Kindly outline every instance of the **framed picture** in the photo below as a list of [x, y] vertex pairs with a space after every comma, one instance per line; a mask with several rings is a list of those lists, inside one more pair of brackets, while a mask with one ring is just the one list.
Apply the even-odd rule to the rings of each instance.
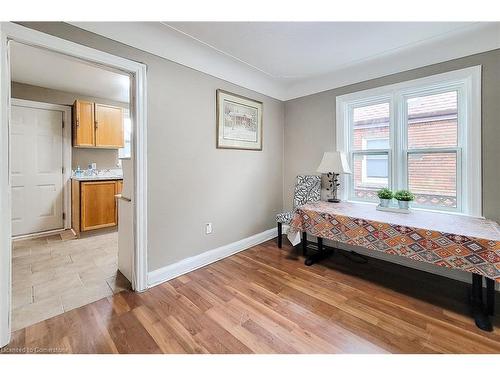
[[262, 102], [257, 101], [238, 95], [227, 92], [219, 89], [217, 92], [216, 108], [217, 118], [217, 148], [248, 150], [262, 150], [262, 116], [263, 106]]

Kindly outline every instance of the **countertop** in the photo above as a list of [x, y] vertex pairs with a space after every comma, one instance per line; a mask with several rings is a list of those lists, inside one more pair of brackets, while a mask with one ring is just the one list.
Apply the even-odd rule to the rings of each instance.
[[91, 181], [110, 180], [122, 180], [124, 176], [110, 175], [95, 175], [93, 176], [72, 176], [71, 179], [77, 181]]

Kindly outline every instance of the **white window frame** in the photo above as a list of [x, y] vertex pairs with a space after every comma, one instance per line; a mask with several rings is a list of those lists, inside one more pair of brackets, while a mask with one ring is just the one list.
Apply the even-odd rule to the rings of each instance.
[[[389, 102], [390, 140], [391, 149], [385, 150], [374, 150], [362, 151], [363, 154], [387, 154], [389, 159], [389, 188], [396, 190], [408, 188], [407, 167], [401, 168], [407, 164], [407, 155], [421, 151], [430, 152], [457, 152], [457, 209], [449, 212], [482, 218], [481, 135], [481, 65], [412, 80], [339, 96], [336, 99], [336, 149], [346, 153], [352, 169], [353, 152], [350, 148], [354, 130], [348, 125], [351, 123], [352, 109], [356, 107]], [[416, 96], [429, 95], [452, 90], [458, 91], [458, 143], [456, 148], [416, 149], [407, 150], [407, 134], [406, 99]], [[352, 194], [353, 186], [352, 175], [342, 178], [339, 193], [339, 197], [344, 200], [360, 202]], [[417, 209], [442, 212], [447, 209], [433, 209], [418, 207]]]

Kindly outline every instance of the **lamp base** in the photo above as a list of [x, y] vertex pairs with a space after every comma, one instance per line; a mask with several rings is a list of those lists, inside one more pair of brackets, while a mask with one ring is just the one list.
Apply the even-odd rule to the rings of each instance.
[[342, 201], [339, 199], [328, 199], [328, 202], [333, 203], [339, 203]]

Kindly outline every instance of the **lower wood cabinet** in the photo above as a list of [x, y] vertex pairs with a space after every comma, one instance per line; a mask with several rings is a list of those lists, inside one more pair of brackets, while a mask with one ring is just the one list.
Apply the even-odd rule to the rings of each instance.
[[97, 229], [116, 226], [118, 223], [117, 201], [115, 195], [121, 191], [122, 181], [118, 180], [90, 181], [79, 181], [73, 180], [72, 185], [72, 226], [76, 233]]
[[123, 180], [118, 180], [117, 183], [117, 194], [121, 194], [123, 189]]

